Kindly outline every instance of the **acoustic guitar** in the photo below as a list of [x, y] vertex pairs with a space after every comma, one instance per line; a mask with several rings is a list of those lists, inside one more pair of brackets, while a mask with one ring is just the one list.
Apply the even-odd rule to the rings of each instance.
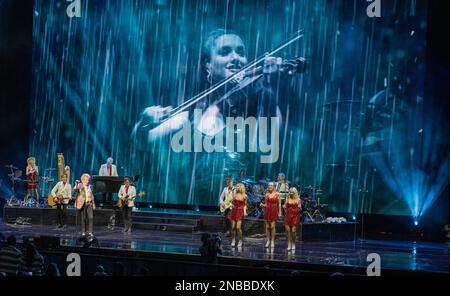
[[64, 198], [62, 194], [59, 194], [54, 197], [52, 194], [50, 194], [47, 199], [47, 202], [50, 207], [53, 207], [57, 205], [61, 205], [63, 200], [66, 199], [72, 200], [74, 198]]

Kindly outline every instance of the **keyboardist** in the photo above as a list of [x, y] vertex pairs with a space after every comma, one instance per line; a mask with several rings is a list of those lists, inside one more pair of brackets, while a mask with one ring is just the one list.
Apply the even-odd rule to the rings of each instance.
[[[100, 169], [99, 170], [99, 176], [118, 176], [117, 169], [116, 165], [113, 164], [113, 160], [114, 161], [112, 157], [108, 157], [106, 163], [101, 165]], [[113, 200], [113, 194], [111, 193], [103, 193], [102, 196], [104, 206], [113, 206], [114, 201]]]

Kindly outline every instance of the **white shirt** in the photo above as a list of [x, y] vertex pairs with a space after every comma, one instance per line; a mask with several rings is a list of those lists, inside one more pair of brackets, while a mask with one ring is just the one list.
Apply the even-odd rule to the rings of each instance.
[[119, 198], [121, 199], [125, 199], [126, 195], [128, 195], [128, 207], [134, 207], [134, 197], [136, 197], [136, 190], [135, 186], [131, 185], [128, 188], [128, 192], [126, 192], [126, 188], [125, 185], [122, 185], [119, 190], [118, 195]]
[[116, 165], [112, 164], [111, 167], [111, 175], [110, 174], [109, 169], [107, 164], [102, 164], [99, 171], [99, 176], [113, 176], [118, 176], [117, 169]]
[[276, 186], [276, 191], [280, 193], [287, 193], [289, 191], [289, 187], [288, 183], [284, 182], [282, 183], [278, 183], [277, 181]]
[[72, 191], [70, 183], [68, 182], [67, 181], [65, 185], [62, 181], [59, 181], [53, 188], [51, 191], [51, 195], [54, 197], [59, 194], [60, 194], [63, 196], [62, 203], [64, 204], [68, 204], [72, 194]]
[[89, 185], [87, 186], [82, 186], [84, 187], [85, 195], [86, 199], [85, 202], [88, 203], [93, 201], [93, 198], [92, 191]]

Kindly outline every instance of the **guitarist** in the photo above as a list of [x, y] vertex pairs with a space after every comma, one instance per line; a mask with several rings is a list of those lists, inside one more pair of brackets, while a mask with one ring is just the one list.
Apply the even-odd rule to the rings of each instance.
[[233, 196], [234, 196], [235, 188], [233, 185], [233, 181], [231, 177], [227, 177], [226, 181], [227, 185], [223, 190], [219, 198], [219, 204], [221, 213], [224, 215], [225, 219], [225, 224], [226, 232], [227, 236], [229, 234], [230, 224], [231, 222], [227, 218], [229, 212], [230, 212], [232, 204]]
[[134, 199], [136, 196], [136, 188], [131, 183], [130, 179], [126, 176], [124, 179], [124, 184], [120, 188], [118, 194], [119, 199], [119, 203], [122, 203], [122, 210], [124, 225], [124, 233], [131, 233], [132, 221], [131, 216], [132, 210], [134, 206]]
[[66, 216], [66, 209], [72, 194], [72, 189], [70, 183], [68, 183], [68, 178], [65, 174], [61, 176], [61, 181], [58, 182], [51, 191], [51, 195], [52, 195], [55, 202], [57, 206], [58, 224], [59, 222], [58, 228], [65, 228]]

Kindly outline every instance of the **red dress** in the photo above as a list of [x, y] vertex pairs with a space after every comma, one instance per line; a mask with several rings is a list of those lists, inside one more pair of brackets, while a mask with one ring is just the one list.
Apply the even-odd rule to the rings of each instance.
[[26, 181], [24, 185], [25, 187], [25, 191], [29, 190], [30, 189], [39, 189], [39, 184], [36, 171], [27, 175]]
[[300, 211], [298, 205], [298, 203], [286, 203], [286, 214], [285, 218], [284, 225], [289, 226], [297, 226], [300, 222]]
[[266, 196], [266, 204], [264, 212], [264, 220], [267, 221], [271, 222], [273, 221], [277, 221], [279, 217], [279, 198], [278, 193], [272, 194], [272, 198], [268, 193]]
[[232, 205], [233, 205], [232, 209], [229, 213], [228, 215], [228, 219], [234, 221], [242, 221], [244, 218], [244, 212], [245, 202], [246, 201], [242, 200], [233, 199]]

